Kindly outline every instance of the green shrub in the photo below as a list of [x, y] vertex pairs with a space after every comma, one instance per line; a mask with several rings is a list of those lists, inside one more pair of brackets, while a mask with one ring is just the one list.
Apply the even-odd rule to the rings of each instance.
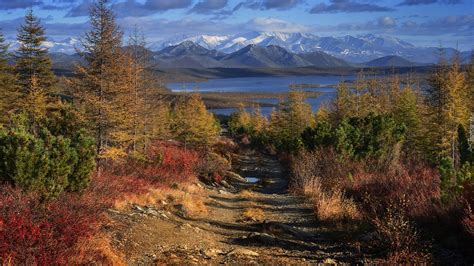
[[333, 130], [330, 124], [326, 122], [318, 122], [314, 128], [307, 128], [302, 134], [302, 141], [306, 149], [311, 150], [318, 148], [330, 146], [334, 141], [334, 137]]
[[12, 126], [0, 131], [0, 181], [20, 187], [26, 190], [39, 192], [46, 198], [55, 198], [65, 190], [76, 191], [84, 189], [90, 183], [90, 174], [95, 166], [95, 147], [93, 139], [87, 136], [84, 130], [79, 131], [74, 137], [70, 138], [60, 135], [56, 136], [51, 133], [48, 128], [32, 120], [23, 114], [14, 117]]
[[333, 146], [341, 156], [353, 157], [361, 159], [364, 158], [370, 158], [385, 159], [393, 152], [397, 144], [404, 140], [406, 128], [403, 124], [397, 123], [390, 115], [380, 115], [371, 113], [366, 116], [361, 118], [357, 117], [343, 119], [334, 130], [328, 122], [320, 122], [313, 128], [308, 128], [302, 133], [301, 138], [306, 149], [311, 150], [318, 148]]

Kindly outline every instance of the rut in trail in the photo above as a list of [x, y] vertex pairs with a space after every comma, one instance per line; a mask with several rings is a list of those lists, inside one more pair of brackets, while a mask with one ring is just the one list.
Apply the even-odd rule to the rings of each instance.
[[234, 170], [243, 176], [257, 178], [258, 183], [240, 182], [232, 182], [227, 188], [197, 185], [205, 192], [206, 215], [199, 218], [186, 216], [186, 210], [164, 211], [157, 209], [136, 206], [130, 213], [111, 212], [112, 218], [123, 225], [113, 230], [114, 243], [125, 256], [127, 264], [218, 264], [261, 264], [274, 265], [332, 263], [352, 263], [363, 262], [362, 257], [353, 246], [350, 236], [341, 231], [334, 230], [334, 225], [326, 226], [318, 223], [315, 219], [312, 206], [302, 198], [288, 193], [288, 180], [279, 161], [270, 156], [263, 155], [251, 150], [245, 150], [236, 155], [233, 161]]

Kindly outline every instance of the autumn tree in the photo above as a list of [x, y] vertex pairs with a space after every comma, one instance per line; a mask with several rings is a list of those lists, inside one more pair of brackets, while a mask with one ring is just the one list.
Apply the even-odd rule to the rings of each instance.
[[448, 65], [442, 60], [437, 69], [430, 78], [430, 87], [428, 91], [428, 103], [430, 107], [432, 115], [433, 141], [437, 144], [434, 153], [438, 155], [438, 159], [445, 157], [450, 157], [452, 162], [456, 164], [459, 160], [458, 151], [458, 127], [461, 126], [467, 128], [469, 119], [469, 99], [470, 97], [465, 75], [460, 68], [459, 58], [455, 58], [452, 64]]
[[5, 38], [0, 32], [0, 124], [6, 120], [6, 112], [13, 108], [12, 102], [13, 104], [18, 97], [13, 69], [8, 63], [8, 52], [9, 44], [5, 43]]
[[178, 140], [183, 141], [187, 145], [203, 147], [208, 147], [216, 141], [220, 131], [220, 126], [212, 113], [208, 112], [199, 94], [194, 93], [181, 99], [180, 99], [175, 108], [173, 119], [173, 132]]
[[277, 110], [273, 112], [270, 118], [269, 135], [276, 140], [276, 145], [281, 149], [288, 151], [294, 151], [300, 144], [300, 136], [306, 128], [314, 126], [315, 120], [310, 105], [305, 102], [305, 96], [304, 92], [296, 91], [290, 91], [287, 98], [281, 102]]
[[[35, 102], [47, 102], [52, 95], [55, 82], [55, 77], [51, 69], [52, 64], [48, 54], [48, 49], [42, 46], [46, 40], [45, 32], [40, 20], [34, 15], [31, 9], [26, 13], [24, 24], [18, 29], [17, 39], [20, 45], [16, 53], [16, 70], [18, 82], [22, 96], [22, 100], [23, 108], [34, 108], [30, 110], [28, 109], [25, 110], [39, 113], [44, 110], [35, 110]], [[38, 99], [35, 97], [42, 97], [42, 99]]]
[[251, 121], [252, 119], [251, 115], [246, 109], [244, 104], [240, 103], [239, 105], [238, 112], [232, 114], [232, 115], [229, 122], [229, 128], [230, 132], [234, 134], [249, 133], [251, 130], [252, 125]]
[[474, 51], [472, 51], [470, 60], [467, 71], [467, 78], [468, 94], [469, 95], [468, 102], [470, 105], [471, 116], [474, 116]]
[[87, 118], [91, 124], [91, 129], [95, 132], [97, 148], [99, 154], [106, 152], [107, 148], [121, 145], [121, 142], [129, 141], [129, 137], [121, 134], [121, 129], [133, 119], [132, 115], [129, 111], [130, 101], [130, 86], [133, 81], [132, 60], [122, 51], [122, 40], [123, 34], [116, 22], [113, 11], [107, 5], [107, 0], [99, 0], [90, 7], [90, 21], [91, 29], [82, 37], [81, 44], [83, 49], [79, 52], [86, 64], [76, 68], [76, 73], [79, 79], [73, 81], [76, 96], [86, 113]]
[[129, 37], [126, 51], [131, 61], [131, 76], [132, 78], [130, 94], [130, 100], [133, 104], [131, 105], [130, 112], [132, 115], [132, 122], [129, 129], [131, 136], [131, 148], [135, 151], [141, 147], [145, 147], [150, 140], [155, 139], [166, 138], [169, 134], [170, 120], [169, 113], [169, 105], [158, 88], [158, 82], [153, 72], [151, 61], [151, 53], [147, 46], [145, 35], [141, 29], [136, 26]]

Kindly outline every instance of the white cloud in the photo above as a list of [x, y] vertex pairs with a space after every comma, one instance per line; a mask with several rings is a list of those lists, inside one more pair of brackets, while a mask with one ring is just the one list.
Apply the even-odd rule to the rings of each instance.
[[260, 31], [283, 32], [306, 32], [311, 29], [307, 26], [295, 23], [294, 23], [279, 19], [270, 17], [258, 17], [251, 20], [246, 24], [246, 29], [254, 31]]

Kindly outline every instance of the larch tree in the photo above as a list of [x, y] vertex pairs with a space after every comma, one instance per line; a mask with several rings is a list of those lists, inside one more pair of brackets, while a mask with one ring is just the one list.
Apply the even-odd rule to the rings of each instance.
[[169, 106], [164, 96], [158, 88], [158, 81], [153, 72], [151, 61], [151, 52], [147, 47], [146, 37], [141, 29], [136, 26], [128, 38], [127, 53], [131, 60], [132, 81], [131, 88], [131, 102], [133, 102], [130, 111], [133, 117], [133, 121], [130, 127], [132, 139], [131, 147], [135, 152], [140, 148], [146, 147], [147, 143], [152, 140], [166, 138], [169, 134], [170, 121], [169, 110]]
[[254, 107], [253, 105], [253, 112], [251, 118], [251, 123], [255, 132], [258, 133], [262, 133], [267, 129], [268, 123], [268, 119], [261, 113], [261, 109], [259, 105], [255, 105]]
[[[41, 115], [45, 115], [43, 106], [44, 107], [52, 96], [54, 86], [56, 79], [54, 74], [51, 69], [52, 65], [51, 61], [48, 55], [48, 49], [43, 46], [44, 42], [46, 41], [45, 32], [40, 20], [33, 13], [31, 8], [25, 16], [24, 24], [20, 26], [17, 35], [17, 39], [20, 45], [16, 53], [16, 63], [15, 68], [18, 80], [19, 89], [22, 95], [21, 103], [23, 108], [27, 111], [36, 113]], [[41, 103], [40, 107], [36, 108], [37, 103]]]
[[76, 73], [79, 79], [73, 81], [76, 96], [85, 110], [87, 118], [91, 123], [91, 128], [95, 133], [98, 154], [103, 154], [107, 152], [108, 148], [120, 145], [127, 137], [118, 132], [131, 120], [131, 115], [128, 109], [130, 102], [130, 86], [133, 81], [131, 68], [132, 64], [130, 58], [123, 53], [122, 44], [123, 33], [116, 22], [114, 13], [107, 5], [107, 0], [99, 0], [90, 7], [90, 21], [91, 29], [85, 34], [81, 40], [82, 49], [79, 53], [85, 61], [84, 65], [77, 66]]
[[208, 112], [199, 94], [195, 93], [184, 97], [176, 104], [173, 120], [173, 132], [178, 140], [183, 141], [187, 145], [189, 144], [193, 146], [204, 147], [208, 147], [216, 141], [220, 133], [220, 126], [212, 113]]
[[457, 56], [451, 65], [447, 65], [442, 59], [437, 71], [430, 77], [430, 86], [427, 99], [432, 113], [433, 139], [437, 146], [436, 155], [443, 157], [450, 157], [456, 166], [459, 160], [458, 151], [458, 138], [457, 134], [459, 125], [467, 129], [469, 118], [469, 86], [467, 85], [465, 73], [462, 72], [460, 66], [459, 59]]
[[0, 33], [0, 124], [6, 120], [6, 112], [10, 111], [14, 107], [13, 102], [14, 104], [18, 97], [18, 93], [16, 87], [16, 81], [15, 76], [13, 72], [13, 67], [8, 64], [8, 52], [9, 44], [5, 43], [5, 39], [2, 33]]
[[290, 91], [287, 98], [281, 102], [277, 110], [273, 112], [270, 118], [269, 133], [271, 137], [278, 141], [277, 146], [284, 150], [291, 151], [297, 148], [298, 143], [300, 136], [306, 128], [315, 126], [315, 118], [310, 105], [305, 102], [305, 96], [304, 92], [296, 91]]

